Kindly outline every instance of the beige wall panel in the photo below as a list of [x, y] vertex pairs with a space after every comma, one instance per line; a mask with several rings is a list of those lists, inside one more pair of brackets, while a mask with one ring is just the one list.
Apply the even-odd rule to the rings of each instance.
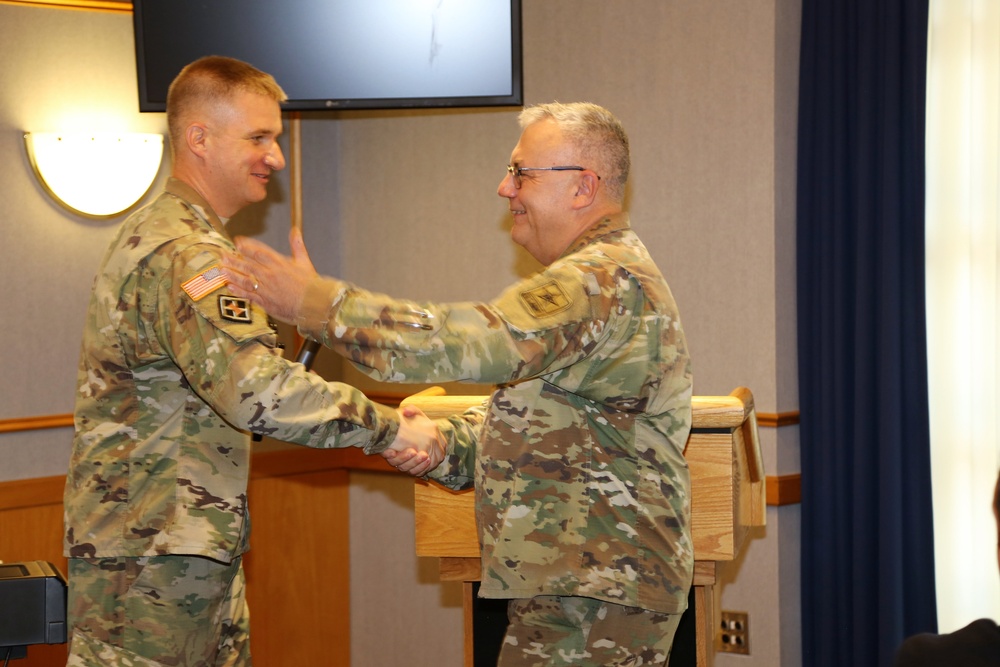
[[[775, 410], [775, 304], [774, 9], [772, 3], [637, 0], [615, 3], [568, 0], [528, 0], [524, 5], [526, 102], [588, 100], [607, 105], [623, 119], [632, 139], [634, 169], [629, 203], [634, 223], [666, 275], [679, 302], [692, 349], [698, 394], [724, 393], [737, 384], [753, 386], [762, 410]], [[506, 203], [494, 193], [519, 132], [513, 110], [356, 112], [331, 115], [337, 123], [309, 125], [307, 145], [336, 143], [339, 151], [316, 162], [307, 151], [306, 168], [340, 177], [336, 194], [316, 193], [340, 224], [341, 275], [369, 288], [414, 298], [441, 300], [489, 299], [515, 278], [539, 267], [509, 240]]]
[[402, 476], [356, 472], [351, 474], [350, 502], [352, 506], [350, 556], [352, 565], [351, 624], [352, 667], [381, 667], [402, 663], [410, 667], [461, 667], [463, 658], [463, 634], [462, 584], [458, 582], [439, 582], [437, 559], [415, 557], [414, 513], [414, 480]]

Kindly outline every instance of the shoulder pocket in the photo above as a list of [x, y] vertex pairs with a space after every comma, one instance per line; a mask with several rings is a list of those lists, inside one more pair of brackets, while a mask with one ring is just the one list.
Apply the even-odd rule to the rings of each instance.
[[239, 343], [255, 338], [272, 348], [276, 346], [277, 338], [269, 323], [265, 312], [247, 299], [227, 294], [223, 288], [191, 304], [195, 310], [218, 329]]
[[523, 281], [507, 289], [494, 304], [502, 313], [506, 321], [518, 330], [525, 332], [542, 331], [591, 319], [593, 312], [588, 282], [583, 272], [572, 266], [563, 266], [552, 268], [532, 278]]

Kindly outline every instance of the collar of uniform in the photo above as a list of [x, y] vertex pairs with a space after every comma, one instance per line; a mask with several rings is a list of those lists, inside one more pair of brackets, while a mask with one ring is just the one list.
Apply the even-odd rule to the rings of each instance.
[[603, 217], [579, 236], [562, 255], [562, 258], [575, 253], [592, 244], [598, 239], [614, 233], [630, 229], [630, 220], [628, 212], [621, 212]]
[[193, 188], [183, 181], [174, 177], [169, 177], [164, 187], [164, 191], [183, 200], [206, 222], [215, 230], [227, 238], [231, 238], [221, 220], [205, 199]]

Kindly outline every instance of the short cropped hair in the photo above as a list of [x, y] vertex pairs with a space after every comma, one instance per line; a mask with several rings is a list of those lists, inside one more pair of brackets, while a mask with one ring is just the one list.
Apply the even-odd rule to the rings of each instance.
[[166, 108], [168, 127], [172, 145], [179, 145], [190, 114], [229, 101], [238, 93], [247, 92], [269, 97], [279, 103], [286, 101], [288, 97], [272, 76], [243, 61], [223, 56], [205, 56], [185, 66], [173, 81], [168, 90]]
[[630, 170], [629, 140], [621, 122], [608, 110], [598, 105], [586, 102], [572, 103], [561, 103], [556, 102], [526, 107], [519, 115], [520, 127], [525, 128], [535, 123], [550, 120], [554, 121], [575, 146], [579, 153], [581, 160], [590, 163], [580, 165], [596, 172], [605, 184], [610, 197], [620, 203], [624, 200], [624, 193]]

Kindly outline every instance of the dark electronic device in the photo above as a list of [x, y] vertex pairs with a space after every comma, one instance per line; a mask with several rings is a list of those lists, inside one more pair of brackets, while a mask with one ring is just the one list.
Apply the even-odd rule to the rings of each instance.
[[274, 76], [289, 98], [282, 108], [289, 110], [391, 109], [412, 108], [512, 106], [522, 105], [521, 0], [300, 0], [132, 0], [140, 112], [164, 111], [168, 86], [185, 64], [207, 55], [222, 55], [241, 59]]
[[10, 563], [0, 563], [0, 661], [26, 657], [27, 647], [33, 644], [58, 644], [67, 642], [67, 588], [64, 576], [50, 563], [42, 560]]

